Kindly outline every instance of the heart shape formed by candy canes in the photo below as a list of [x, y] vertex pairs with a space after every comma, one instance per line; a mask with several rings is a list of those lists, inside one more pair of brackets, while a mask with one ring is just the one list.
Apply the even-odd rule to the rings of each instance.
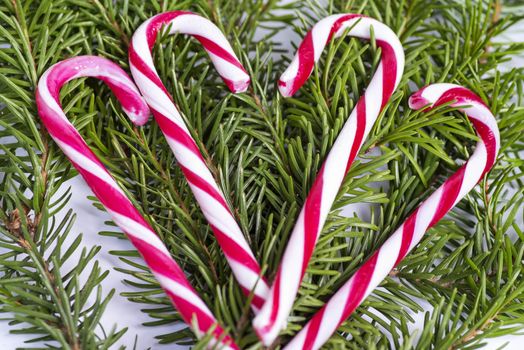
[[317, 175], [304, 204], [291, 235], [266, 302], [252, 323], [259, 337], [268, 347], [284, 327], [320, 233], [345, 176], [379, 115], [388, 102], [399, 83], [404, 70], [404, 52], [399, 39], [391, 29], [377, 20], [357, 14], [342, 14], [327, 17], [318, 22], [306, 35], [289, 67], [281, 76], [279, 83], [280, 92], [286, 97], [293, 95], [308, 79], [323, 50], [332, 38], [345, 34], [369, 40], [373, 31], [377, 45], [381, 50], [381, 60], [371, 81], [364, 94], [360, 99], [339, 134]]
[[135, 124], [142, 125], [146, 122], [149, 115], [149, 109], [127, 74], [117, 65], [106, 59], [94, 56], [80, 56], [59, 62], [47, 70], [40, 78], [36, 94], [36, 101], [39, 115], [48, 132], [79, 172], [115, 222], [124, 232], [140, 253], [158, 281], [187, 324], [194, 324], [197, 335], [203, 335], [211, 331], [214, 339], [210, 344], [227, 349], [240, 349], [220, 326], [211, 312], [190, 284], [183, 271], [172, 257], [160, 238], [137, 210], [75, 128], [69, 121], [62, 110], [59, 98], [60, 88], [70, 80], [82, 77], [95, 77], [105, 82], [113, 91], [126, 113]]
[[[250, 80], [226, 39], [217, 27], [206, 19], [189, 12], [175, 11], [154, 16], [140, 26], [133, 37], [130, 49], [131, 71], [169, 144], [244, 293], [254, 293], [252, 308], [258, 315], [254, 321], [255, 328], [264, 343], [270, 345], [284, 326], [319, 235], [342, 182], [371, 128], [398, 85], [403, 72], [404, 54], [398, 38], [387, 26], [373, 19], [353, 14], [334, 15], [319, 21], [306, 36], [290, 66], [279, 81], [279, 88], [283, 96], [291, 96], [305, 83], [326, 44], [333, 38], [345, 33], [368, 40], [374, 31], [377, 46], [381, 49], [381, 60], [367, 90], [358, 102], [321, 167], [296, 223], [271, 290], [261, 275], [260, 268], [235, 219], [222, 192], [210, 172], [196, 144], [154, 67], [151, 50], [162, 26], [168, 25], [172, 33], [190, 34], [202, 43], [222, 78], [233, 92], [245, 91]], [[84, 56], [63, 61], [50, 68], [40, 79], [36, 96], [39, 113], [46, 128], [84, 178], [115, 221], [130, 238], [186, 322], [195, 324], [198, 337], [211, 331], [213, 339], [210, 345], [228, 349], [238, 349], [188, 282], [183, 272], [170, 255], [167, 249], [64, 115], [59, 103], [59, 91], [62, 85], [72, 79], [85, 76], [94, 76], [106, 82], [120, 101], [124, 110], [135, 124], [142, 125], [147, 121], [148, 109], [129, 77], [116, 65], [105, 59], [89, 56]], [[410, 106], [417, 110], [429, 104], [433, 107], [448, 103], [466, 113], [481, 138], [471, 159], [413, 212], [405, 222], [356, 272], [328, 302], [287, 345], [285, 349], [319, 349], [340, 325], [420, 240], [426, 230], [440, 220], [482, 177], [493, 166], [500, 144], [496, 121], [486, 105], [471, 91], [452, 84], [435, 84], [421, 90], [410, 98]]]

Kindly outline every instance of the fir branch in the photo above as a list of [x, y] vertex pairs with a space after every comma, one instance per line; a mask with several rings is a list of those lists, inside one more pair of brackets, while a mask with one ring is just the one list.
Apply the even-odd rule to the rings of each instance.
[[[47, 199], [71, 173], [51, 142], [46, 145], [34, 122], [31, 85], [48, 65], [71, 54], [87, 53], [107, 56], [127, 68], [127, 40], [142, 21], [161, 11], [178, 9], [193, 10], [211, 19], [225, 32], [253, 79], [249, 93], [233, 96], [228, 94], [196, 41], [179, 36], [163, 36], [154, 49], [155, 62], [159, 73], [176, 102], [236, 214], [241, 227], [270, 278], [275, 271], [299, 210], [324, 158], [375, 69], [380, 54], [374, 42], [366, 43], [356, 40], [333, 40], [309, 81], [295, 98], [283, 100], [276, 91], [276, 81], [291, 56], [273, 38], [284, 27], [292, 27], [300, 37], [318, 19], [335, 12], [358, 12], [373, 16], [393, 28], [399, 35], [406, 50], [406, 69], [400, 87], [377, 122], [345, 181], [319, 241], [281, 343], [298, 330], [308, 318], [402, 222], [412, 210], [467, 158], [476, 137], [465, 117], [445, 107], [424, 115], [410, 111], [406, 101], [415, 86], [444, 81], [465, 85], [481, 95], [498, 117], [503, 147], [496, 166], [474, 191], [426, 235], [421, 243], [342, 326], [326, 348], [416, 348], [475, 348], [485, 339], [517, 331], [522, 325], [522, 258], [524, 233], [521, 218], [524, 163], [519, 158], [524, 150], [522, 69], [502, 70], [500, 65], [524, 49], [523, 43], [502, 43], [495, 40], [521, 19], [518, 2], [470, 1], [437, 2], [428, 0], [368, 1], [293, 2], [284, 6], [275, 1], [214, 1], [152, 2], [98, 0], [87, 2], [73, 0], [60, 2], [63, 17], [43, 6], [39, 12], [28, 4], [19, 16], [27, 22], [1, 33], [13, 43], [13, 58], [0, 52], [1, 68], [10, 78], [0, 80], [1, 96], [10, 116], [3, 121], [4, 135], [14, 133], [20, 141], [3, 149], [9, 163], [2, 185], [16, 189], [11, 197], [30, 209], [31, 199], [21, 195], [44, 175], [25, 176], [40, 164], [47, 164]], [[72, 82], [65, 105], [77, 126], [162, 237], [218, 319], [229, 327], [241, 348], [261, 347], [247, 323], [249, 308], [160, 131], [154, 123], [135, 129], [114, 106], [108, 89], [96, 86], [96, 98], [88, 84]], [[155, 280], [134, 251], [118, 251], [122, 264], [116, 269], [129, 275], [125, 282], [139, 290], [123, 292], [131, 301], [143, 304], [153, 326], [181, 321]], [[411, 312], [421, 312], [420, 299], [433, 306], [419, 335], [410, 334]], [[161, 343], [206, 344], [195, 340], [188, 328], [158, 336]], [[371, 203], [369, 215], [344, 217], [341, 208], [356, 202]], [[37, 36], [38, 17], [45, 12], [48, 23], [58, 23]], [[16, 156], [17, 144], [23, 144], [30, 156]], [[30, 65], [33, 56], [37, 74], [24, 72]], [[3, 7], [16, 18], [16, 12], [8, 3]], [[67, 26], [63, 20], [75, 17], [76, 24]], [[119, 232], [105, 232], [101, 234], [124, 238]], [[6, 223], [12, 211], [4, 211], [2, 219]], [[47, 148], [48, 157], [42, 162], [41, 150]], [[67, 204], [65, 200], [56, 205], [55, 212]], [[23, 40], [25, 27], [31, 41]], [[28, 219], [20, 227], [30, 227]], [[56, 39], [43, 39], [51, 33]]]

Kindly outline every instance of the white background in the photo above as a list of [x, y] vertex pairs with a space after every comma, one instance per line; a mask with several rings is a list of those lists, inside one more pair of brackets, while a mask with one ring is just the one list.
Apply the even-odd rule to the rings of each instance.
[[[119, 292], [132, 290], [131, 286], [124, 285], [121, 281], [127, 276], [112, 269], [116, 266], [123, 267], [123, 263], [108, 253], [112, 250], [120, 250], [133, 249], [129, 242], [101, 236], [97, 233], [104, 230], [113, 230], [115, 227], [106, 227], [103, 222], [110, 219], [108, 215], [94, 208], [85, 197], [92, 194], [81, 178], [77, 177], [67, 183], [73, 189], [73, 196], [69, 204], [77, 215], [77, 219], [71, 232], [70, 236], [80, 233], [84, 234], [82, 245], [88, 247], [101, 244], [102, 248], [97, 257], [102, 268], [110, 270], [110, 274], [102, 284], [106, 294], [112, 287]], [[111, 329], [114, 324], [118, 324], [119, 328], [128, 327], [128, 331], [118, 343], [132, 349], [135, 339], [138, 334], [138, 344], [137, 349], [178, 349], [176, 345], [159, 345], [154, 337], [158, 334], [167, 333], [174, 329], [173, 326], [155, 327], [145, 327], [141, 324], [151, 320], [139, 310], [145, 305], [131, 303], [117, 293], [109, 304], [102, 320], [105, 330]], [[0, 321], [0, 349], [5, 350], [13, 349], [24, 345], [25, 336], [9, 334], [10, 328], [5, 321]], [[506, 349], [514, 350], [521, 349], [524, 336], [508, 336], [489, 341], [485, 349], [495, 349], [508, 342]], [[517, 40], [522, 41], [524, 37], [524, 23], [521, 22], [505, 40]], [[411, 328], [415, 331], [422, 326], [423, 318], [423, 313], [413, 315], [418, 322]], [[290, 33], [283, 33], [280, 37], [283, 43], [289, 43], [291, 37]], [[524, 57], [513, 60], [510, 65], [523, 65]], [[348, 210], [351, 215], [351, 209], [359, 210], [364, 208], [355, 207]]]

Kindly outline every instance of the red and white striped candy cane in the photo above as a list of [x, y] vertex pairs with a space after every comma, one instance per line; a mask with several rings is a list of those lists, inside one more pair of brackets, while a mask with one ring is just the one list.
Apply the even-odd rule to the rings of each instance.
[[375, 121], [400, 82], [404, 67], [404, 54], [402, 46], [396, 35], [390, 28], [374, 19], [355, 14], [342, 14], [330, 16], [318, 22], [305, 37], [288, 69], [282, 75], [279, 82], [279, 88], [283, 96], [291, 96], [303, 85], [310, 75], [324, 48], [331, 39], [343, 35], [349, 28], [348, 35], [369, 40], [372, 28], [378, 45], [381, 49], [381, 61], [368, 87], [346, 122], [324, 162], [311, 188], [294, 228], [266, 302], [254, 321], [254, 327], [265, 345], [271, 344], [285, 324], [319, 235], [344, 178]]
[[256, 312], [263, 303], [268, 290], [267, 282], [261, 277], [261, 270], [221, 190], [215, 181], [205, 162], [197, 145], [191, 135], [171, 97], [161, 80], [154, 66], [151, 52], [162, 26], [169, 26], [171, 34], [180, 33], [192, 35], [200, 42], [208, 53], [219, 74], [233, 92], [241, 92], [247, 89], [250, 79], [224, 35], [212, 22], [198, 15], [183, 11], [173, 11], [157, 15], [144, 22], [134, 33], [129, 50], [129, 59], [132, 75], [137, 85], [151, 109], [188, 182], [226, 257], [238, 282], [246, 295], [254, 291], [252, 306]]
[[496, 121], [490, 110], [477, 95], [465, 88], [451, 84], [435, 84], [423, 88], [412, 96], [409, 101], [411, 109], [420, 109], [428, 105], [435, 107], [448, 103], [466, 113], [480, 138], [476, 148], [470, 159], [411, 214], [407, 219], [391, 236], [356, 272], [294, 338], [284, 349], [289, 350], [319, 349], [361, 303], [422, 238], [427, 229], [434, 225], [466, 195], [493, 166], [500, 146], [499, 133]]
[[172, 258], [168, 250], [147, 222], [133, 205], [104, 166], [99, 160], [64, 114], [59, 99], [60, 88], [71, 79], [83, 77], [95, 77], [104, 81], [112, 90], [122, 105], [123, 109], [135, 124], [142, 125], [148, 120], [149, 110], [132, 81], [119, 66], [106, 59], [94, 56], [81, 56], [59, 62], [47, 70], [39, 80], [36, 96], [37, 108], [42, 121], [51, 136], [83, 177], [94, 193], [105, 207], [115, 223], [122, 229], [139, 252], [183, 318], [189, 325], [196, 324], [195, 332], [200, 336], [212, 330], [215, 338], [214, 344], [218, 343], [228, 349], [238, 349], [232, 340], [218, 324], [214, 316], [189, 283], [180, 267]]

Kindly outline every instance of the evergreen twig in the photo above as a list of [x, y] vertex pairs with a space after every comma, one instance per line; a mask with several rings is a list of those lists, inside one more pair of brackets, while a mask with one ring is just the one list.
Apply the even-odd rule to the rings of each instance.
[[[427, 0], [331, 0], [325, 5], [310, 0], [282, 5], [276, 0], [235, 1], [219, 0], [178, 1], [45, 0], [23, 2], [5, 0], [0, 9], [0, 43], [9, 45], [0, 51], [0, 136], [2, 141], [0, 194], [1, 247], [8, 250], [1, 256], [0, 301], [14, 322], [31, 325], [22, 330], [36, 340], [70, 348], [108, 348], [124, 331], [115, 331], [101, 338], [94, 336], [99, 317], [112, 292], [90, 305], [77, 302], [96, 290], [106, 273], [96, 268], [87, 281], [88, 289], [79, 291], [79, 276], [99, 248], [86, 249], [75, 271], [63, 271], [60, 267], [81, 242], [77, 238], [65, 252], [62, 243], [70, 234], [71, 212], [60, 223], [57, 214], [64, 212], [70, 192], [53, 201], [59, 187], [75, 174], [39, 125], [33, 101], [36, 79], [51, 63], [80, 53], [107, 56], [127, 68], [127, 43], [137, 25], [155, 13], [176, 9], [193, 10], [213, 20], [227, 35], [253, 79], [248, 94], [229, 95], [196, 41], [180, 36], [163, 36], [154, 53], [156, 65], [233, 208], [243, 230], [270, 278], [274, 274], [299, 210], [325, 156], [373, 72], [380, 54], [374, 42], [343, 39], [332, 41], [309, 81], [296, 96], [285, 100], [278, 96], [275, 82], [291, 57], [275, 37], [282, 28], [292, 28], [300, 37], [318, 19], [336, 12], [359, 12], [375, 17], [397, 31], [406, 51], [406, 69], [400, 87], [377, 122], [344, 183], [321, 236], [280, 343], [284, 344], [429, 193], [445, 180], [470, 153], [476, 137], [466, 117], [445, 107], [426, 114], [410, 111], [406, 99], [415, 88], [437, 81], [461, 84], [477, 92], [495, 113], [501, 130], [502, 148], [496, 167], [446, 218], [430, 230], [415, 250], [388, 277], [331, 339], [326, 348], [471, 349], [481, 346], [486, 339], [520, 331], [524, 323], [522, 258], [524, 253], [523, 200], [524, 177], [523, 68], [505, 69], [500, 65], [524, 51], [524, 42], [506, 43], [497, 40], [524, 17], [524, 8], [518, 1], [478, 0], [431, 1]], [[64, 89], [64, 107], [91, 145], [142, 210], [220, 321], [230, 329], [241, 348], [262, 348], [249, 324], [248, 306], [159, 129], [154, 123], [136, 129], [121, 113], [107, 87], [77, 80]], [[152, 327], [181, 320], [135, 251], [117, 251], [122, 263], [116, 269], [128, 275], [125, 281], [136, 290], [121, 293], [132, 301], [142, 304]], [[161, 343], [191, 344], [202, 349], [206, 339], [198, 343], [188, 328], [157, 336]], [[341, 214], [346, 204], [370, 203], [369, 213], [348, 217]], [[424, 325], [414, 334], [410, 327], [417, 312], [426, 312]], [[431, 311], [423, 311], [420, 300], [430, 304]], [[123, 239], [120, 232], [101, 232]]]

